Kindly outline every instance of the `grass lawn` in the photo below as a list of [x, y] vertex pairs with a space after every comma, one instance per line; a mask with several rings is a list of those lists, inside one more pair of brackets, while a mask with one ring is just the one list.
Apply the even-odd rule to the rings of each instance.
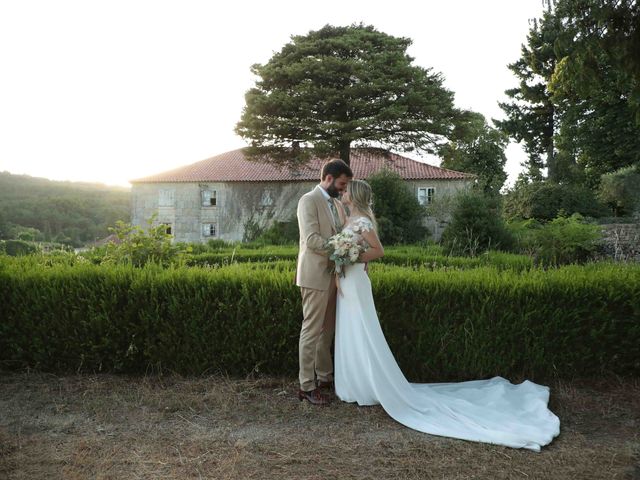
[[174, 376], [150, 376], [138, 377], [103, 375], [56, 376], [37, 373], [4, 373], [0, 375], [0, 478], [15, 479], [284, 479], [391, 479], [640, 479], [640, 379], [553, 381], [550, 408], [561, 418], [561, 435], [540, 453], [438, 437], [415, 432], [393, 421], [380, 407], [359, 407], [336, 400], [326, 408], [313, 407], [294, 398], [297, 385], [293, 378], [264, 378], [230, 379], [217, 376], [193, 378]]

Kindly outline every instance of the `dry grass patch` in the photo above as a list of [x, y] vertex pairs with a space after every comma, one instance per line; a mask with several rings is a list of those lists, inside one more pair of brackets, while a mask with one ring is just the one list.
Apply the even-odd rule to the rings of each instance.
[[41, 374], [5, 374], [0, 377], [0, 479], [134, 479], [138, 478], [187, 479], [283, 479], [354, 479], [379, 478], [426, 479], [640, 479], [640, 380], [559, 381], [552, 384], [551, 409], [561, 418], [561, 436], [539, 453], [432, 436], [409, 430], [389, 418], [380, 407], [361, 407], [336, 401], [327, 408], [313, 407], [294, 398], [296, 383], [291, 379], [270, 378], [238, 380], [219, 377], [189, 378], [174, 376], [134, 377], [104, 375], [59, 377]]

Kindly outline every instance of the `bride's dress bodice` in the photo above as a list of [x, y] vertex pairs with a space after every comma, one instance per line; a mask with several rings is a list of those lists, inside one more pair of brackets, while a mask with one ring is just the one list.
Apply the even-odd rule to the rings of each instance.
[[348, 233], [353, 234], [355, 240], [360, 244], [366, 244], [366, 242], [362, 236], [362, 233], [373, 230], [373, 223], [367, 218], [363, 216], [357, 216], [355, 217], [348, 217], [346, 222], [342, 230], [343, 233]]

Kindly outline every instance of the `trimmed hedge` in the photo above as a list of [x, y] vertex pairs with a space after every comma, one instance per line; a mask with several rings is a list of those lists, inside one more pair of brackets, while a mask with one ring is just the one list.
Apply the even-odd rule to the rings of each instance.
[[293, 251], [273, 252], [268, 250], [264, 251], [259, 250], [253, 251], [228, 252], [210, 253], [205, 253], [192, 255], [185, 258], [185, 265], [190, 266], [227, 266], [234, 263], [259, 262], [284, 261], [282, 260], [295, 261], [297, 258], [297, 249]]
[[[385, 250], [385, 256], [380, 259], [380, 263], [402, 266], [417, 267], [432, 269], [447, 267], [466, 269], [492, 265], [499, 269], [527, 270], [533, 267], [533, 260], [530, 256], [491, 251], [475, 257], [469, 257], [449, 256], [439, 253], [434, 249], [402, 248], [396, 249], [392, 247]], [[194, 254], [186, 258], [184, 263], [188, 266], [227, 266], [233, 263], [286, 261], [295, 261], [297, 257], [297, 247], [285, 249], [273, 249], [226, 251], [211, 253]]]
[[440, 254], [423, 254], [416, 252], [389, 251], [385, 250], [385, 255], [380, 259], [380, 263], [391, 265], [426, 268], [432, 270], [444, 268], [471, 269], [484, 266], [492, 266], [499, 270], [507, 269], [517, 271], [524, 271], [533, 268], [534, 264], [532, 258], [528, 256], [496, 251], [492, 251], [486, 252], [476, 257], [471, 257], [451, 256]]
[[[189, 374], [217, 371], [239, 376], [255, 369], [277, 375], [297, 373], [298, 339], [301, 315], [300, 291], [293, 285], [293, 262], [235, 265], [219, 268], [179, 268], [175, 269], [55, 265], [34, 267], [32, 262], [0, 256], [0, 364], [6, 368], [32, 367], [54, 372], [77, 371], [143, 372], [154, 367]], [[486, 267], [470, 270], [421, 270], [373, 264], [371, 274], [377, 309], [389, 343], [403, 371], [413, 381], [451, 381], [500, 375], [535, 379], [553, 376], [596, 375], [606, 373], [640, 375], [640, 267], [608, 264], [567, 267], [546, 271], [536, 269], [523, 273]]]

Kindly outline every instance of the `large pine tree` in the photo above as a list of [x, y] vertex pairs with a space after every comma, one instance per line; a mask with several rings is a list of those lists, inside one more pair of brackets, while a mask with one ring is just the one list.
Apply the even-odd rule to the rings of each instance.
[[256, 85], [246, 93], [246, 105], [235, 131], [250, 143], [246, 152], [255, 158], [269, 158], [277, 163], [292, 165], [302, 163], [311, 155], [323, 156], [338, 155], [349, 164], [350, 147], [370, 145], [403, 151], [434, 152], [451, 131], [457, 113], [453, 106], [453, 93], [443, 87], [443, 79], [440, 74], [413, 64], [413, 58], [406, 53], [412, 40], [382, 33], [371, 26], [357, 25], [338, 27], [328, 25], [303, 36], [296, 36], [264, 65], [255, 64], [251, 70], [258, 78]]

